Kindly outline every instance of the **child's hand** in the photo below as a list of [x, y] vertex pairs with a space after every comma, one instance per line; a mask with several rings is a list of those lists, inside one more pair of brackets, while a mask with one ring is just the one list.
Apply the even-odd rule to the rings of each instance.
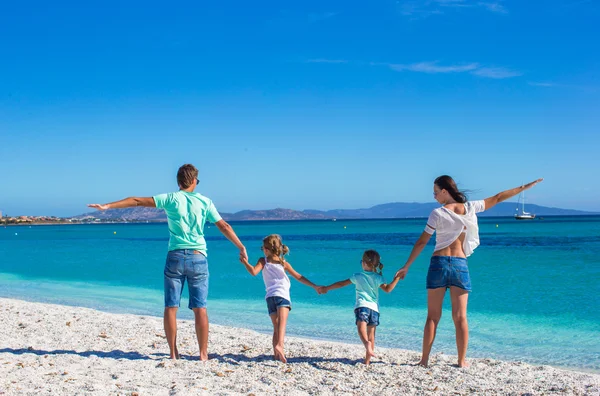
[[247, 258], [245, 257], [240, 256], [240, 262], [245, 265], [249, 265], [249, 262]]
[[316, 289], [316, 290], [318, 293], [319, 294], [326, 294], [328, 291], [327, 287], [323, 286], [318, 286]]
[[408, 270], [409, 269], [405, 266], [403, 267], [397, 271], [393, 279], [398, 278], [401, 280], [402, 280], [406, 277]]

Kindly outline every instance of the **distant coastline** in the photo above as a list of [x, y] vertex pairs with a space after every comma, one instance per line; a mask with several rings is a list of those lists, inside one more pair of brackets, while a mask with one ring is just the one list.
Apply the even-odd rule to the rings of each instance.
[[[281, 208], [262, 210], [244, 210], [233, 213], [220, 213], [226, 221], [286, 221], [343, 220], [394, 219], [427, 218], [433, 209], [440, 206], [436, 203], [408, 203], [399, 202], [377, 205], [369, 208], [357, 209], [311, 210], [297, 210]], [[91, 212], [69, 217], [43, 216], [22, 216], [14, 217], [4, 216], [0, 218], [0, 225], [84, 224], [131, 223], [159, 223], [168, 221], [164, 211], [156, 208], [142, 207]], [[583, 211], [571, 209], [556, 208], [530, 204], [527, 210], [539, 217], [560, 216], [579, 216], [600, 215], [600, 212]], [[482, 213], [481, 216], [488, 217], [514, 217], [516, 204], [511, 202], [503, 202], [489, 210]]]
[[[67, 221], [43, 222], [0, 223], [0, 227], [36, 226], [65, 225], [97, 225], [120, 224], [166, 224], [167, 220], [113, 220], [86, 222]], [[296, 222], [333, 221], [338, 219], [325, 219], [321, 218], [309, 219], [296, 219], [274, 218], [262, 218], [260, 219], [251, 219], [227, 220], [234, 223], [253, 222]], [[375, 220], [382, 221], [405, 220], [416, 219], [426, 219], [428, 216], [418, 216], [414, 217], [373, 218], [344, 218], [339, 220], [348, 221], [371, 221]], [[593, 217], [600, 216], [600, 213], [591, 213], [593, 214], [573, 215], [551, 215], [541, 216], [533, 221], [542, 221], [546, 218], [577, 217]], [[482, 216], [491, 219], [495, 218], [502, 219], [512, 219], [514, 216]]]

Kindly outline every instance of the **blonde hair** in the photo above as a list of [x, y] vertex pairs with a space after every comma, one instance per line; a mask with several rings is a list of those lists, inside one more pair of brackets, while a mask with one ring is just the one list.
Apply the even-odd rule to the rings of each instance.
[[362, 260], [365, 262], [370, 269], [379, 274], [381, 274], [384, 266], [382, 262], [381, 263], [381, 258], [378, 252], [374, 250], [368, 250], [364, 252]]
[[283, 257], [289, 253], [289, 248], [283, 244], [281, 236], [277, 234], [272, 234], [263, 238], [263, 246], [267, 249], [274, 255], [278, 257], [281, 260], [282, 264], [285, 263], [285, 258]]

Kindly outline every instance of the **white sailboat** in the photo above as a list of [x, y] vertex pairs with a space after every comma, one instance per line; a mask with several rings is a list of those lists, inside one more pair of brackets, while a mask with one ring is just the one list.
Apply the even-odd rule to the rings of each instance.
[[[518, 204], [516, 209], [517, 213], [514, 215], [516, 220], [531, 220], [535, 219], [535, 214], [528, 213], [526, 212], [524, 207], [525, 203], [525, 198], [524, 191], [520, 194]], [[521, 205], [521, 209], [519, 213], [519, 204]]]

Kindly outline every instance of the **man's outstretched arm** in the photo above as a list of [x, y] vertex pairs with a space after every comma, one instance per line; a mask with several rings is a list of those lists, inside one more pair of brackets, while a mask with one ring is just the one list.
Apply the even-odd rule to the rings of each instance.
[[156, 207], [156, 203], [152, 197], [129, 197], [115, 202], [104, 204], [88, 204], [87, 207], [95, 208], [99, 210], [116, 209], [132, 207], [140, 206], [149, 207]]

